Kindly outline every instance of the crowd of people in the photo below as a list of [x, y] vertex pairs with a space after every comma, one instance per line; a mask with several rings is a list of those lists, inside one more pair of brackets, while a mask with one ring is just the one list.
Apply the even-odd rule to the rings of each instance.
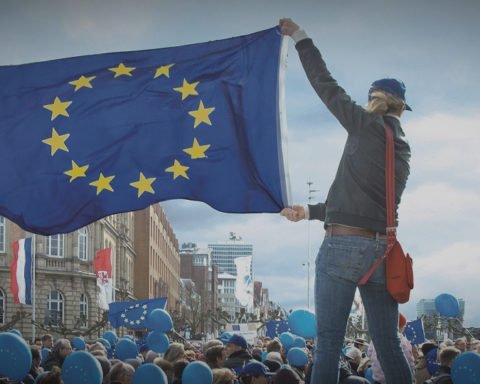
[[[311, 381], [313, 341], [306, 340], [304, 348], [294, 348], [302, 353], [293, 357], [278, 338], [259, 337], [252, 346], [241, 334], [227, 334], [228, 338], [224, 336], [203, 343], [171, 342], [165, 353], [157, 353], [140, 343], [137, 357], [120, 360], [115, 354], [115, 345], [108, 349], [106, 345], [99, 340], [85, 345], [84, 349], [98, 361], [102, 370], [103, 379], [102, 384], [131, 384], [136, 370], [144, 364], [153, 364], [159, 367], [165, 374], [168, 384], [182, 384], [182, 375], [186, 367], [194, 361], [201, 361], [207, 364], [212, 374], [212, 382], [199, 384], [316, 384]], [[462, 353], [469, 351], [480, 353], [480, 340], [463, 338], [452, 341], [448, 339], [439, 344], [429, 341], [418, 346], [410, 344], [401, 333], [407, 319], [400, 315], [399, 330], [403, 351], [410, 366], [415, 384], [441, 384], [452, 383], [450, 369], [456, 357]], [[52, 335], [46, 334], [34, 344], [30, 346], [32, 355], [32, 365], [29, 373], [22, 381], [12, 381], [7, 378], [0, 378], [0, 384], [64, 384], [62, 376], [62, 366], [66, 358], [75, 351], [70, 340], [63, 338], [55, 340]], [[361, 338], [346, 341], [339, 362], [340, 384], [386, 384], [381, 365], [381, 357], [376, 354], [374, 345]]]

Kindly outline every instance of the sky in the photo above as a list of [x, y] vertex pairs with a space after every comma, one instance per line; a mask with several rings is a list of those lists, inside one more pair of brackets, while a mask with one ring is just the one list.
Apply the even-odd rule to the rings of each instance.
[[[0, 65], [18, 64], [98, 53], [158, 48], [190, 44], [248, 34], [275, 26], [281, 17], [291, 17], [304, 29], [321, 51], [333, 76], [359, 104], [365, 104], [369, 84], [378, 78], [393, 77], [403, 80], [407, 86], [406, 98], [413, 111], [402, 115], [402, 124], [412, 149], [411, 172], [399, 211], [399, 240], [414, 259], [415, 286], [409, 303], [399, 306], [408, 319], [416, 318], [416, 303], [423, 298], [433, 299], [441, 293], [448, 293], [466, 301], [465, 325], [480, 327], [480, 98], [480, 86], [478, 37], [480, 33], [480, 2], [476, 0], [410, 0], [398, 1], [372, 0], [292, 1], [276, 0], [211, 1], [179, 0], [96, 0], [0, 0]], [[162, 203], [179, 243], [192, 242], [202, 245], [228, 239], [230, 231], [254, 246], [254, 277], [269, 289], [270, 299], [288, 309], [309, 308], [308, 295], [313, 296], [314, 261], [324, 234], [322, 222], [291, 223], [278, 214], [227, 214], [218, 212], [203, 203], [176, 200]], [[290, 40], [285, 86], [288, 133], [288, 165], [293, 203], [320, 202], [324, 200], [334, 176], [346, 137], [345, 132], [322, 104], [307, 81], [294, 47]], [[315, 192], [308, 193], [308, 181]], [[310, 291], [307, 282], [309, 274], [311, 278]]]

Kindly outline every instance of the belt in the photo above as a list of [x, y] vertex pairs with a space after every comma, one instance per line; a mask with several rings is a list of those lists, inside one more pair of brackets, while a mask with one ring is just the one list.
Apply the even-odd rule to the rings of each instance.
[[387, 236], [384, 234], [366, 229], [362, 228], [346, 227], [346, 226], [331, 224], [326, 229], [326, 236], [357, 236], [369, 238], [374, 239], [386, 239]]

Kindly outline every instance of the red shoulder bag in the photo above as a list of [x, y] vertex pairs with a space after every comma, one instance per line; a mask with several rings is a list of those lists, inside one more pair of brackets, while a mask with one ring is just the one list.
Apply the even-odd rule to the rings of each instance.
[[396, 237], [395, 212], [395, 165], [393, 133], [387, 125], [384, 125], [386, 136], [385, 169], [386, 203], [387, 226], [386, 230], [387, 240], [387, 246], [385, 254], [378, 260], [374, 264], [362, 278], [358, 285], [365, 285], [378, 266], [385, 260], [385, 272], [387, 289], [393, 299], [402, 304], [408, 302], [410, 295], [410, 291], [414, 288], [413, 269], [413, 265], [412, 260], [408, 253], [406, 255]]

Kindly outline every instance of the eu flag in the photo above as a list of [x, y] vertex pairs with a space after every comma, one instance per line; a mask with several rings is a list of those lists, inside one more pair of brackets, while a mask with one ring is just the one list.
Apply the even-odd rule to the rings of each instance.
[[266, 336], [267, 336], [273, 339], [273, 338], [277, 337], [282, 333], [286, 332], [291, 331], [289, 325], [288, 320], [271, 320], [266, 323]]
[[166, 297], [159, 297], [161, 298], [148, 299], [135, 301], [115, 302], [109, 304], [109, 310], [108, 319], [110, 323], [114, 328], [118, 328], [121, 326], [134, 329], [143, 328], [147, 328], [146, 321], [149, 313], [158, 308], [160, 309], [164, 309], [166, 305], [167, 299]]
[[411, 344], [418, 345], [423, 343], [426, 341], [422, 319], [418, 319], [413, 321], [408, 322], [403, 333], [404, 333], [405, 337], [409, 340]]
[[130, 52], [109, 53], [12, 66], [0, 66], [0, 204], [0, 213], [30, 232], [46, 235], [70, 232], [98, 219], [115, 213], [142, 209], [154, 203], [170, 199], [185, 199], [201, 201], [224, 213], [277, 212], [287, 205], [287, 179], [282, 150], [282, 128], [285, 117], [280, 108], [282, 97], [282, 76], [287, 45], [277, 27], [255, 33], [223, 40], [178, 47]]

